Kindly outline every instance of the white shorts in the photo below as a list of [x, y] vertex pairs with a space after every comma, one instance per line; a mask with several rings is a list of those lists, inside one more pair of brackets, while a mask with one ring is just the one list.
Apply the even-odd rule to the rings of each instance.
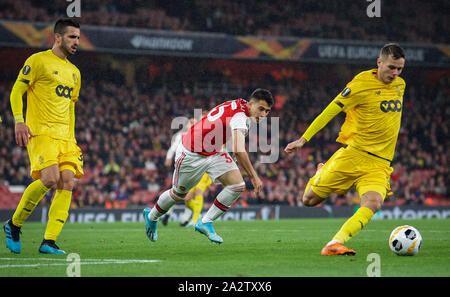
[[227, 152], [222, 152], [209, 156], [205, 156], [188, 150], [181, 143], [177, 148], [175, 160], [175, 167], [173, 177], [172, 187], [177, 193], [184, 194], [188, 192], [192, 188], [197, 185], [205, 173], [206, 173], [210, 176], [214, 183], [219, 184], [218, 178], [227, 172], [233, 170], [239, 170], [238, 166]]

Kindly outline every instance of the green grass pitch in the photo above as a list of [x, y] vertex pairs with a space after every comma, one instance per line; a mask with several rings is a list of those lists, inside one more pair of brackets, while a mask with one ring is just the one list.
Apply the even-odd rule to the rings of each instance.
[[[216, 221], [215, 226], [217, 233], [223, 237], [224, 243], [220, 245], [212, 243], [204, 236], [190, 228], [179, 227], [178, 222], [169, 222], [168, 226], [159, 225], [157, 243], [150, 242], [145, 235], [144, 223], [67, 223], [56, 244], [69, 253], [77, 253], [79, 257], [80, 277], [194, 277], [323, 277], [343, 276], [358, 277], [367, 276], [367, 268], [373, 262], [367, 258], [370, 253], [379, 254], [380, 273], [382, 277], [415, 277], [450, 276], [450, 219], [398, 220], [373, 220], [356, 236], [347, 243], [348, 247], [356, 250], [357, 256], [321, 256], [320, 251], [345, 221], [345, 219], [280, 219], [282, 220], [230, 221]], [[5, 246], [5, 238], [3, 233], [0, 242], [0, 276], [63, 277], [67, 276], [68, 260], [66, 255], [41, 255], [37, 253], [45, 228], [44, 223], [25, 223], [22, 229], [22, 251], [20, 255], [12, 254]], [[393, 254], [387, 244], [389, 235], [394, 228], [406, 224], [412, 225], [421, 232], [423, 239], [422, 247], [418, 255], [406, 257]]]

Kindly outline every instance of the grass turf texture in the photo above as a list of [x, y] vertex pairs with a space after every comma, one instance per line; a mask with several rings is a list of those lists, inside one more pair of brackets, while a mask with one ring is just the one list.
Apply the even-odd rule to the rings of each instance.
[[[371, 253], [379, 253], [382, 277], [424, 276], [450, 276], [450, 221], [446, 219], [400, 220], [373, 220], [356, 236], [345, 245], [357, 251], [357, 256], [321, 256], [320, 251], [345, 221], [345, 219], [284, 219], [263, 221], [217, 221], [214, 226], [219, 235], [223, 237], [224, 243], [220, 245], [212, 243], [204, 236], [190, 228], [179, 227], [178, 222], [169, 222], [168, 226], [158, 225], [158, 241], [154, 243], [147, 239], [144, 229], [144, 223], [67, 223], [56, 243], [68, 253], [77, 253], [80, 257], [80, 273], [82, 277], [128, 276], [167, 277], [246, 277], [357, 276], [367, 276], [366, 269], [374, 260], [368, 261], [367, 256]], [[41, 255], [37, 253], [45, 228], [44, 223], [25, 223], [22, 229], [22, 253], [18, 255], [11, 253], [6, 247], [3, 233], [0, 242], [0, 276], [60, 276], [64, 277], [68, 266], [67, 255]], [[411, 257], [399, 256], [392, 253], [388, 246], [388, 238], [393, 228], [405, 224], [413, 225], [421, 232], [423, 239], [422, 247], [419, 254]], [[158, 260], [161, 262], [143, 262], [139, 260]]]

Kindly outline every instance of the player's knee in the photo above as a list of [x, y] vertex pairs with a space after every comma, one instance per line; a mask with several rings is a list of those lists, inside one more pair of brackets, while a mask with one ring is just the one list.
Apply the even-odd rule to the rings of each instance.
[[62, 189], [69, 191], [72, 191], [74, 187], [75, 183], [74, 179], [73, 178], [71, 179], [61, 179], [62, 181]]
[[242, 183], [238, 183], [233, 185], [229, 185], [225, 187], [226, 189], [240, 194], [241, 193], [245, 191], [246, 191], [246, 185], [244, 181], [240, 182]]
[[75, 185], [75, 181], [73, 175], [69, 174], [61, 174], [61, 175], [57, 184], [57, 188], [60, 189], [70, 191], [72, 191]]
[[42, 176], [41, 177], [40, 179], [43, 185], [48, 188], [52, 188], [54, 186], [58, 184], [59, 180], [59, 175], [53, 175], [50, 174]]
[[383, 203], [383, 199], [381, 195], [379, 193], [372, 191], [371, 191], [362, 195], [361, 203], [361, 207], [366, 207], [370, 209], [375, 213], [381, 209]]
[[172, 188], [171, 191], [172, 193], [171, 197], [174, 198], [176, 199], [174, 200], [184, 200], [186, 196], [189, 193], [180, 193], [175, 190], [177, 189]]
[[302, 198], [302, 202], [304, 206], [311, 207], [315, 205], [312, 197], [308, 196], [305, 194]]
[[318, 196], [318, 195], [311, 191], [307, 191], [302, 198], [302, 202], [304, 206], [311, 207], [315, 206], [321, 203], [321, 202], [325, 199]]
[[381, 208], [382, 206], [382, 202], [380, 201], [372, 201], [369, 203], [362, 204], [360, 205], [368, 208], [374, 213], [378, 212]]

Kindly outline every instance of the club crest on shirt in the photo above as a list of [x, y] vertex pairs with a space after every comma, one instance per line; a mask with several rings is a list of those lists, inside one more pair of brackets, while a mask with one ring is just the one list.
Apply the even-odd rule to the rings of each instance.
[[32, 68], [28, 65], [24, 66], [22, 73], [25, 75], [29, 74], [31, 69]]
[[341, 96], [345, 97], [349, 95], [351, 93], [351, 89], [350, 88], [346, 88], [346, 90], [345, 88], [341, 94]]

